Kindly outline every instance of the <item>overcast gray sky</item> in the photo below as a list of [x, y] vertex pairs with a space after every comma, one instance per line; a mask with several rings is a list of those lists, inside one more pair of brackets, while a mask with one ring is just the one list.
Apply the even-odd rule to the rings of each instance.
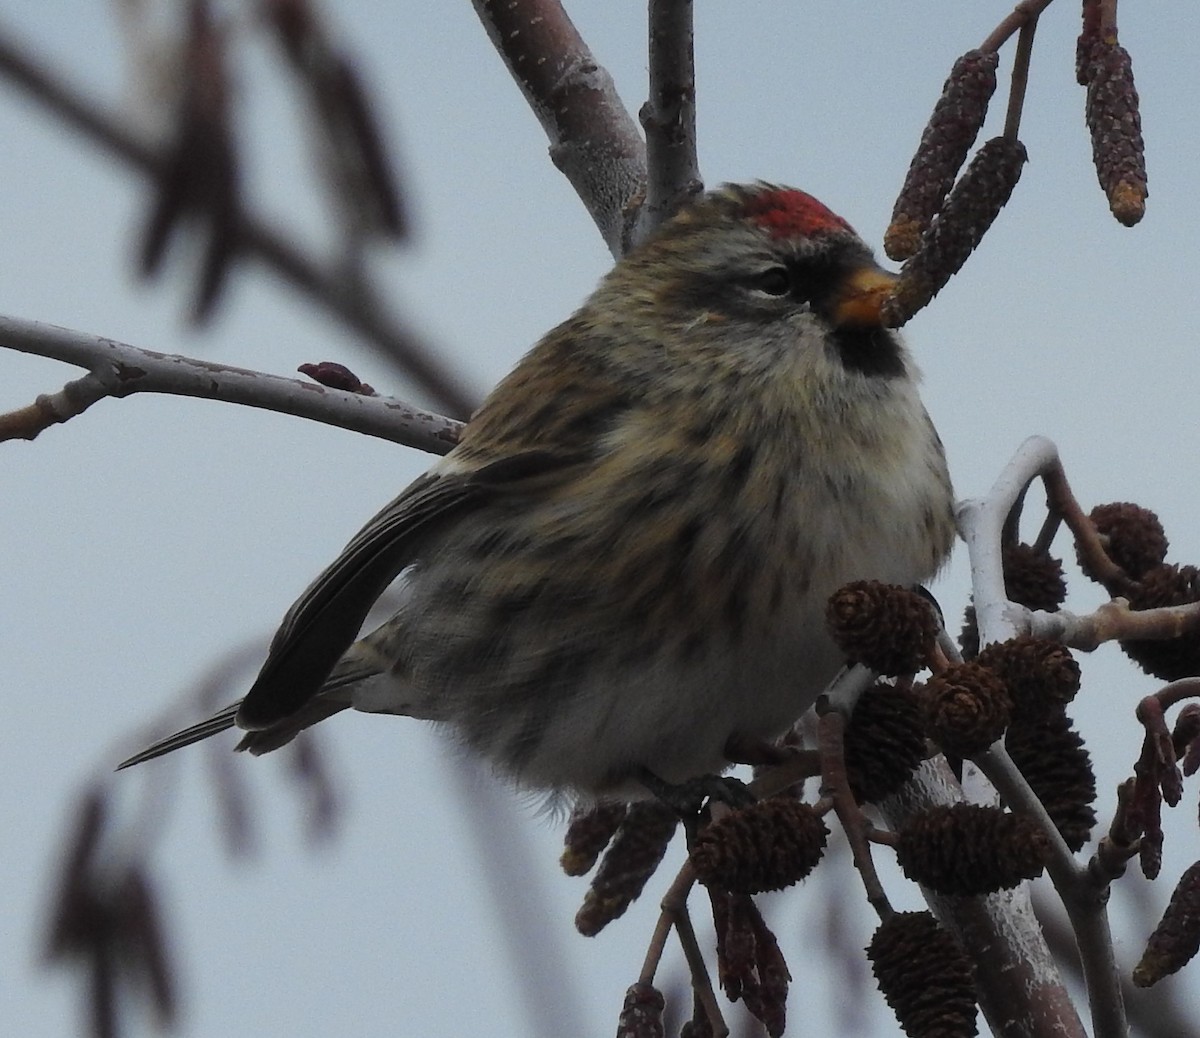
[[[9, 1034], [76, 1033], [74, 983], [36, 968], [49, 874], [77, 789], [136, 747], [144, 727], [232, 646], [265, 641], [291, 600], [369, 516], [429, 462], [418, 452], [290, 418], [208, 402], [144, 397], [106, 403], [33, 442], [0, 445], [1, 683], [9, 712], [1, 731], [4, 904], [0, 984]], [[1031, 159], [1010, 204], [969, 265], [907, 329], [961, 497], [982, 494], [1022, 440], [1035, 432], [1053, 437], [1084, 505], [1130, 498], [1160, 511], [1177, 562], [1200, 561], [1195, 459], [1200, 430], [1196, 415], [1197, 85], [1190, 28], [1144, 4], [1123, 8], [1122, 39], [1134, 56], [1149, 149], [1150, 197], [1146, 220], [1131, 231], [1113, 221], [1095, 180], [1073, 61], [1079, 3], [1052, 6], [1038, 34], [1022, 135]], [[493, 898], [481, 878], [491, 857], [472, 843], [442, 741], [419, 722], [343, 715], [323, 732], [346, 803], [344, 831], [331, 846], [309, 852], [278, 761], [238, 759], [253, 785], [266, 836], [257, 861], [230, 866], [218, 845], [202, 753], [122, 778], [135, 800], [144, 783], [174, 782], [169, 826], [156, 853], [186, 984], [183, 1035], [530, 1034]], [[611, 261], [580, 203], [546, 157], [546, 141], [466, 2], [343, 0], [328, 13], [376, 94], [417, 221], [416, 243], [379, 266], [385, 293], [484, 391], [585, 296]], [[708, 184], [765, 177], [810, 190], [877, 244], [921, 129], [954, 57], [982, 40], [1010, 3], [761, 2], [696, 4], [700, 160]], [[198, 333], [181, 320], [190, 292], [177, 259], [164, 284], [137, 284], [130, 263], [148, 195], [138, 178], [89, 148], [0, 81], [0, 312], [105, 334], [139, 346], [289, 374], [302, 361], [341, 359], [383, 391], [414, 397], [330, 320], [264, 274], [239, 275], [215, 323]], [[509, 827], [529, 845], [530, 876], [508, 886], [506, 905], [528, 918], [571, 982], [550, 1007], [580, 1035], [612, 1034], [623, 991], [639, 970], [658, 893], [594, 941], [576, 936], [570, 922], [584, 885], [556, 874], [560, 828], [504, 792]], [[805, 1034], [829, 1033], [835, 1007], [864, 1013], [857, 1033], [895, 1033], [878, 997], [859, 998], [857, 977], [819, 965], [836, 882], [822, 872], [777, 901], [773, 915], [790, 956]], [[321, 224], [282, 80], [259, 51], [240, 72], [255, 115], [246, 128], [254, 196], [264, 209], [319, 239]], [[126, 95], [121, 46], [109, 3], [17, 1], [0, 24], [115, 105]], [[1088, 660], [1077, 715], [1101, 774], [1101, 819], [1138, 751], [1132, 704], [1155, 686], [1108, 648]], [[644, 4], [579, 2], [567, 6], [633, 111], [645, 96]], [[0, 409], [24, 405], [79, 373], [8, 351], [0, 355]], [[1171, 825], [1159, 902], [1199, 850], [1193, 783]], [[968, 594], [962, 550], [937, 592], [955, 624]], [[1070, 605], [1083, 610], [1100, 599], [1075, 573]], [[1143, 933], [1122, 930], [1121, 956], [1137, 958]], [[1005, 101], [998, 95], [985, 135], [998, 134]], [[858, 912], [854, 940], [865, 945], [872, 924]], [[915, 907], [913, 892], [893, 881], [897, 902]], [[1013, 51], [1001, 54], [1002, 92]]]

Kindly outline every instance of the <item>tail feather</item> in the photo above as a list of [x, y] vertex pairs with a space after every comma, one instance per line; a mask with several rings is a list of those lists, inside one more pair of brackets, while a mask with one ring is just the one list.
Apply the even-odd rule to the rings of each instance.
[[[299, 732], [351, 706], [353, 690], [357, 684], [385, 671], [388, 660], [364, 640], [346, 654], [317, 693], [292, 714], [261, 730], [248, 730], [234, 749], [257, 755], [269, 752], [289, 743]], [[243, 700], [238, 700], [207, 719], [164, 738], [119, 764], [117, 771], [161, 756], [237, 726], [237, 716]]]
[[158, 757], [234, 727], [236, 713], [240, 706], [240, 700], [223, 709], [209, 718], [173, 734], [155, 743], [119, 764], [116, 770], [120, 770]]
[[309, 701], [295, 713], [266, 729], [247, 731], [234, 749], [238, 751], [247, 751], [253, 756], [258, 756], [275, 750], [289, 743], [303, 730], [349, 707], [349, 701], [323, 696]]

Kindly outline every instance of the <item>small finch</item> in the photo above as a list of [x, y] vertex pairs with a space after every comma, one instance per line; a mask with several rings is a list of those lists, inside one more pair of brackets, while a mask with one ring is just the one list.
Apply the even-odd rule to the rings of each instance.
[[[266, 753], [346, 707], [438, 721], [520, 787], [554, 791], [572, 798], [645, 796], [647, 777], [669, 786], [723, 771], [747, 747], [761, 746], [792, 726], [843, 662], [823, 624], [827, 596], [851, 580], [870, 579], [908, 585], [934, 576], [953, 541], [952, 494], [942, 446], [917, 393], [918, 372], [900, 338], [880, 318], [893, 281], [848, 224], [803, 191], [761, 184], [724, 187], [691, 203], [615, 266], [579, 311], [543, 338], [496, 388], [464, 429], [460, 443], [375, 516], [289, 610], [245, 699], [125, 761], [135, 764], [235, 726], [247, 731], [237, 749]], [[397, 613], [372, 633], [357, 637], [369, 608], [399, 575], [403, 601]]]

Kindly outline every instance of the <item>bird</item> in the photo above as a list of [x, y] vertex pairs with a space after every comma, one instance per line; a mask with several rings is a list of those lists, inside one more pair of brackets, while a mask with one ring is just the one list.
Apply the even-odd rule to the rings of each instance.
[[[847, 221], [802, 190], [759, 181], [702, 192], [616, 263], [579, 310], [534, 345], [468, 421], [456, 446], [373, 517], [289, 609], [245, 698], [128, 759], [125, 768], [235, 727], [245, 732], [236, 748], [261, 755], [346, 708], [433, 721], [519, 789], [565, 797], [573, 804], [646, 797], [657, 783], [669, 787], [725, 772], [789, 730], [845, 663], [824, 626], [825, 602], [837, 588], [860, 578], [913, 586], [933, 577], [948, 557], [954, 539], [953, 496], [943, 445], [918, 395], [918, 367], [882, 312], [895, 282]], [[359, 637], [367, 612], [393, 582], [399, 586], [399, 608], [381, 626]]]

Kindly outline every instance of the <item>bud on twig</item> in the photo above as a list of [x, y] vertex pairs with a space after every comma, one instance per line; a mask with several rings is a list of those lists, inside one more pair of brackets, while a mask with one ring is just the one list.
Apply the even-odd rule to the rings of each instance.
[[944, 85], [942, 94], [925, 129], [894, 207], [891, 221], [884, 238], [885, 253], [895, 261], [906, 260], [917, 251], [922, 236], [939, 210], [983, 124], [990, 99], [996, 88], [997, 53], [975, 49], [957, 59]]
[[776, 940], [750, 896], [745, 894], [731, 894], [709, 887], [717, 939], [718, 974], [721, 985], [731, 1001], [741, 1000], [749, 1012], [762, 1022], [770, 1038], [777, 1038], [784, 1032], [788, 987], [791, 976]]
[[627, 989], [618, 1025], [617, 1038], [664, 1038], [663, 1014], [665, 1006], [665, 999], [661, 992], [650, 984], [640, 982], [632, 985]]

